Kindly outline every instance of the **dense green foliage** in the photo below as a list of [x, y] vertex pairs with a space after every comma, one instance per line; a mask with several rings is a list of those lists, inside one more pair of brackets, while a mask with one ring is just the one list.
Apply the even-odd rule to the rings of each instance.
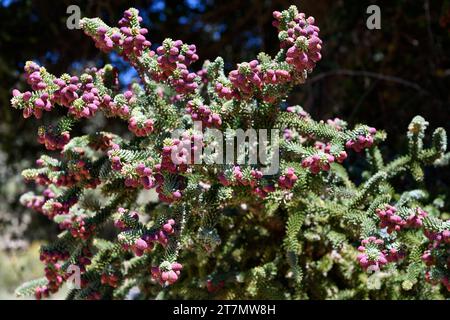
[[[365, 125], [348, 128], [347, 123], [338, 119], [316, 122], [299, 106], [285, 107], [287, 97], [295, 86], [304, 82], [318, 60], [315, 35], [290, 41], [286, 35], [292, 21], [298, 23], [296, 8], [275, 15], [282, 49], [273, 57], [262, 53], [257, 56], [257, 63], [242, 63], [226, 77], [222, 58], [205, 63], [202, 72], [182, 74], [182, 63], [196, 62], [191, 47], [167, 39], [156, 53], [138, 38], [141, 29], [136, 11], [130, 9], [124, 18], [133, 32], [110, 28], [98, 19], [83, 19], [83, 28], [102, 50], [116, 51], [136, 69], [142, 81], [125, 92], [120, 90], [115, 69], [108, 65], [101, 69], [90, 69], [75, 80], [68, 75], [56, 77], [34, 63], [25, 64], [26, 78], [34, 91], [15, 92], [11, 104], [27, 117], [62, 107], [68, 112], [56, 125], [39, 128], [40, 141], [51, 151], [62, 150], [37, 160], [39, 168], [24, 170], [23, 177], [46, 187], [43, 195], [25, 194], [21, 201], [59, 224], [63, 231], [56, 241], [42, 248], [42, 259], [47, 265], [46, 278], [27, 283], [17, 290], [19, 294], [33, 293], [40, 298], [56, 291], [67, 278], [70, 265], [78, 265], [82, 270], [82, 288], [71, 291], [68, 298], [124, 298], [132, 292], [141, 298], [216, 298], [343, 299], [354, 298], [389, 299], [438, 299], [447, 297], [449, 273], [448, 261], [449, 229], [442, 199], [434, 197], [423, 189], [424, 167], [431, 166], [441, 168], [448, 164], [446, 132], [438, 127], [427, 140], [425, 133], [428, 123], [418, 115], [412, 120], [407, 131], [408, 150], [388, 162], [379, 146], [386, 138], [386, 134]], [[175, 129], [184, 129], [189, 139], [205, 133], [194, 130], [192, 122], [204, 103], [217, 118], [205, 124], [222, 129], [277, 128], [284, 134], [279, 137], [281, 168], [277, 174], [259, 177], [259, 166], [195, 165], [170, 167], [164, 153], [176, 144], [169, 134]], [[82, 119], [93, 117], [98, 108], [107, 116], [125, 120], [135, 136], [99, 131], [75, 137], [72, 130]], [[367, 154], [359, 173], [341, 164], [347, 156], [363, 151]], [[157, 60], [176, 48], [185, 56], [177, 62]], [[411, 177], [418, 184], [413, 187], [397, 186], [399, 177]], [[399, 219], [386, 222], [383, 215], [391, 206]], [[70, 84], [74, 84], [79, 98], [66, 99]], [[304, 62], [288, 60], [299, 52], [305, 53]], [[144, 196], [156, 187], [159, 201]], [[266, 77], [272, 69], [276, 70], [277, 80]], [[124, 40], [131, 36], [131, 48]], [[308, 17], [306, 25], [315, 25]], [[376, 243], [366, 239], [383, 239]]]

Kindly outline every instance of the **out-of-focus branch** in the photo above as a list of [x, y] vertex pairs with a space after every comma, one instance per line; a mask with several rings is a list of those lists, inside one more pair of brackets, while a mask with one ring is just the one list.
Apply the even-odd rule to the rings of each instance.
[[363, 77], [367, 77], [385, 81], [397, 83], [402, 85], [408, 87], [412, 88], [418, 91], [422, 94], [428, 95], [430, 93], [424, 89], [416, 83], [403, 79], [399, 77], [381, 74], [373, 72], [356, 70], [340, 69], [330, 71], [321, 73], [309, 79], [309, 82], [312, 83], [319, 81], [327, 77], [334, 76], [348, 76]]

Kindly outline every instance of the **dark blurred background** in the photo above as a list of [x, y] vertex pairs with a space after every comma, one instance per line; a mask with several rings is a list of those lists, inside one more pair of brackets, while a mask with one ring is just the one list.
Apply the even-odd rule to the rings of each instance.
[[[99, 66], [110, 61], [122, 70], [121, 82], [126, 86], [136, 74], [116, 56], [102, 54], [94, 46], [92, 41], [79, 30], [70, 30], [66, 27], [67, 7], [74, 4], [79, 6], [84, 17], [100, 16], [109, 24], [116, 24], [124, 10], [132, 6], [139, 9], [149, 30], [149, 38], [156, 47], [166, 36], [196, 44], [201, 60], [223, 56], [229, 71], [237, 62], [250, 60], [261, 50], [273, 55], [279, 50], [276, 31], [271, 25], [272, 11], [285, 9], [294, 3], [304, 12], [315, 17], [324, 42], [322, 59], [305, 85], [296, 88], [289, 102], [301, 105], [317, 119], [326, 119], [338, 116], [351, 124], [365, 123], [388, 132], [388, 139], [383, 148], [384, 157], [391, 158], [406, 148], [405, 132], [410, 119], [418, 113], [430, 121], [430, 130], [440, 126], [450, 130], [450, 0], [387, 0], [381, 1], [345, 0], [305, 0], [301, 1], [267, 0], [232, 0], [224, 1], [202, 0], [109, 1], [41, 0], [0, 0], [0, 245], [0, 249], [11, 250], [26, 247], [29, 242], [48, 239], [51, 228], [44, 217], [29, 214], [18, 204], [18, 196], [27, 189], [18, 175], [23, 168], [31, 165], [44, 150], [36, 141], [36, 129], [41, 123], [23, 120], [20, 112], [10, 107], [9, 103], [12, 87], [27, 88], [21, 75], [25, 61], [34, 60], [47, 67], [49, 71], [58, 75], [64, 72], [78, 73], [87, 65]], [[448, 194], [449, 169], [429, 169], [426, 186], [439, 194]], [[367, 7], [376, 3], [381, 9], [381, 30], [370, 30], [366, 27]], [[51, 122], [55, 114], [46, 114], [42, 122]], [[108, 129], [117, 125], [113, 122], [108, 124]], [[198, 69], [202, 66], [198, 63], [192, 67]], [[407, 185], [409, 180], [399, 182]]]

